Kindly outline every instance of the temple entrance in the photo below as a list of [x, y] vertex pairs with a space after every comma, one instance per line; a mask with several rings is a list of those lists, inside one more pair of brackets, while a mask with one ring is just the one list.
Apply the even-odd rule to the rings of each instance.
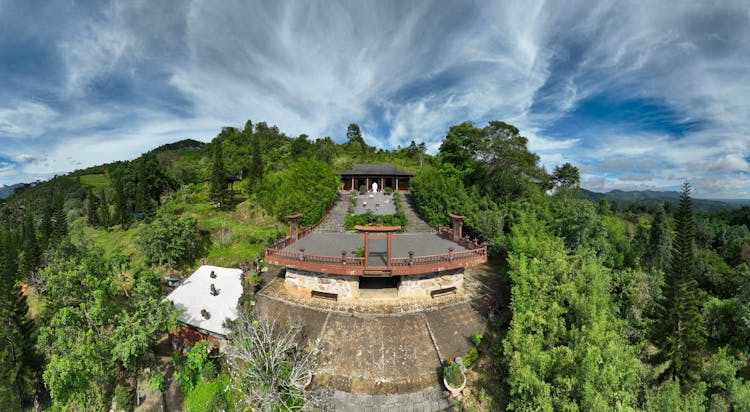
[[398, 299], [398, 289], [400, 277], [386, 276], [388, 277], [359, 277], [359, 291], [360, 299], [367, 300], [387, 300]]
[[359, 286], [360, 290], [367, 289], [397, 289], [399, 284], [400, 277], [395, 276], [375, 277], [368, 277], [361, 276], [359, 279]]

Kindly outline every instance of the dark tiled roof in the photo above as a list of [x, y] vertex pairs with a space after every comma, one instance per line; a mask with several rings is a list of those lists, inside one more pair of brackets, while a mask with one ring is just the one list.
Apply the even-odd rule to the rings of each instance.
[[414, 174], [409, 172], [398, 170], [394, 164], [355, 164], [351, 170], [342, 171], [338, 174], [343, 175], [382, 176], [386, 175], [391, 176], [414, 176]]

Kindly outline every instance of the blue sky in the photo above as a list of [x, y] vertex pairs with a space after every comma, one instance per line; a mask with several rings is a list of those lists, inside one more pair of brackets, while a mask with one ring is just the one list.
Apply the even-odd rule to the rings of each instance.
[[699, 197], [750, 198], [750, 9], [745, 1], [586, 1], [580, 2], [320, 1], [301, 2], [195, 1], [0, 1], [0, 184], [30, 181], [105, 162], [132, 158], [158, 145], [186, 138], [210, 141], [224, 125], [242, 127], [247, 119], [275, 124], [289, 135], [330, 136], [341, 142], [349, 122], [359, 123], [369, 144], [387, 148], [423, 140], [435, 152], [449, 126], [469, 119], [482, 126], [491, 119], [516, 124], [549, 169], [568, 160], [581, 169], [583, 186], [592, 190], [631, 189], [673, 190], [689, 179]]

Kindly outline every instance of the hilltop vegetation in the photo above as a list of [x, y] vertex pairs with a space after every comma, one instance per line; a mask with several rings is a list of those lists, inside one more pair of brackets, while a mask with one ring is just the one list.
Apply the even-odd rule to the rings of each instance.
[[[747, 360], [750, 353], [750, 207], [714, 213], [694, 213], [688, 186], [675, 204], [657, 202], [620, 209], [605, 201], [591, 202], [580, 198], [578, 169], [568, 163], [545, 171], [517, 127], [496, 121], [481, 128], [469, 122], [450, 127], [436, 157], [425, 154], [425, 145], [413, 142], [408, 147], [382, 151], [366, 144], [357, 125], [349, 125], [346, 142], [339, 144], [326, 137], [314, 140], [305, 135], [287, 136], [274, 127], [248, 121], [243, 129], [225, 127], [209, 144], [186, 140], [157, 148], [133, 160], [101, 165], [20, 188], [0, 206], [0, 315], [8, 322], [0, 332], [0, 367], [0, 404], [13, 409], [28, 409], [49, 392], [53, 410], [107, 409], [114, 399], [124, 404], [140, 382], [149, 382], [162, 391], [154, 346], [176, 319], [170, 307], [161, 303], [160, 281], [173, 272], [189, 273], [202, 257], [212, 264], [235, 267], [260, 257], [265, 245], [284, 235], [283, 216], [302, 212], [304, 225], [317, 222], [336, 198], [339, 181], [335, 173], [358, 163], [391, 163], [416, 174], [411, 183], [413, 200], [422, 216], [433, 226], [447, 225], [449, 212], [466, 216], [465, 233], [489, 244], [493, 257], [503, 262], [503, 273], [509, 280], [509, 299], [498, 301], [491, 331], [482, 342], [478, 370], [481, 378], [463, 406], [483, 410], [745, 410], [750, 403]], [[218, 393], [230, 377], [220, 370], [200, 376], [209, 363], [195, 355], [178, 359], [188, 401], [203, 407], [214, 401], [222, 405], [242, 393]]]

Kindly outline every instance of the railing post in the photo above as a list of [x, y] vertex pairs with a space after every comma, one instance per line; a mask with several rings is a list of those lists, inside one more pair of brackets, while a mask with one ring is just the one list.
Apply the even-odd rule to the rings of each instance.
[[301, 253], [300, 260], [304, 261], [305, 259], [305, 248], [303, 247], [299, 249]]
[[341, 260], [343, 265], [346, 265], [346, 258], [347, 254], [346, 250], [342, 250], [341, 253]]
[[454, 249], [453, 247], [449, 247], [448, 250], [448, 260], [451, 261], [453, 260], [453, 253]]
[[409, 257], [408, 263], [409, 265], [413, 265], [414, 263], [414, 256], [415, 252], [412, 250], [411, 249], [408, 253]]

